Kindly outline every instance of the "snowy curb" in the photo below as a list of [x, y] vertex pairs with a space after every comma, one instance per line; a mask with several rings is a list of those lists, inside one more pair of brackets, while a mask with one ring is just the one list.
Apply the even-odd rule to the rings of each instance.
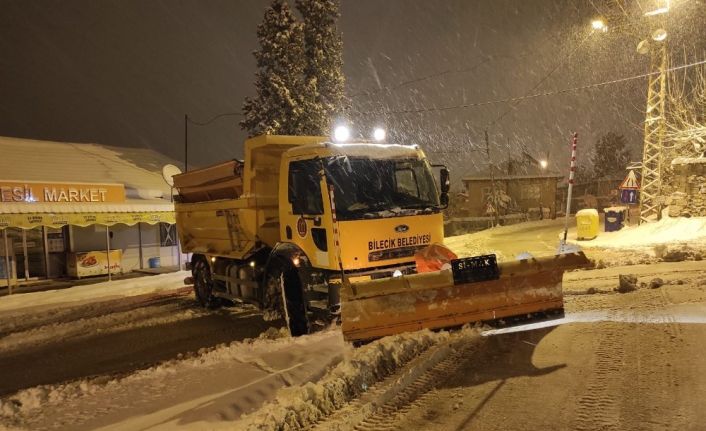
[[117, 298], [121, 298], [162, 292], [175, 291], [184, 287], [184, 278], [191, 274], [186, 270], [172, 273], [140, 277], [78, 286], [62, 289], [18, 294], [0, 297], [0, 312], [13, 312], [24, 309], [50, 306], [55, 308], [71, 306]]

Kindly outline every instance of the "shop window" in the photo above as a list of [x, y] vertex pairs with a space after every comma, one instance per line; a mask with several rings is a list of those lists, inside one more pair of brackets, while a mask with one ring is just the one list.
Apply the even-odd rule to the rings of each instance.
[[159, 223], [160, 235], [160, 246], [165, 247], [175, 246], [177, 243], [177, 238], [176, 225], [167, 223]]
[[47, 243], [48, 249], [46, 250], [50, 253], [62, 253], [66, 251], [65, 232], [69, 229], [59, 228], [60, 229], [48, 227], [47, 230]]

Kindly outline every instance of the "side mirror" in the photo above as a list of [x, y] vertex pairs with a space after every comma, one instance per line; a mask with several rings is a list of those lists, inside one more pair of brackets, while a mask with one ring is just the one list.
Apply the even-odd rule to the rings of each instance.
[[448, 207], [449, 203], [449, 197], [448, 193], [444, 192], [442, 193], [441, 193], [439, 197], [440, 205], [444, 209]]
[[[450, 177], [448, 169], [446, 167], [442, 167], [440, 170], [440, 186], [441, 192], [442, 194], [446, 194], [449, 192], [450, 188]], [[447, 196], [447, 200], [448, 202], [448, 198]]]

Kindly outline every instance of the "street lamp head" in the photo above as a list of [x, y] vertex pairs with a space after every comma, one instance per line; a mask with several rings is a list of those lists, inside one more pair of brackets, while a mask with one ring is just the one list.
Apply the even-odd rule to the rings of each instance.
[[650, 42], [647, 40], [642, 40], [637, 46], [637, 52], [642, 55], [646, 55], [649, 54], [650, 48]]
[[546, 169], [548, 165], [548, 164], [547, 160], [541, 160], [540, 163], [540, 165], [542, 169]]
[[655, 41], [659, 42], [664, 41], [667, 37], [667, 33], [665, 29], [659, 28], [652, 33], [652, 39]]
[[601, 31], [606, 32], [608, 28], [604, 20], [599, 18], [600, 19], [594, 19], [591, 23], [592, 28], [596, 31]]

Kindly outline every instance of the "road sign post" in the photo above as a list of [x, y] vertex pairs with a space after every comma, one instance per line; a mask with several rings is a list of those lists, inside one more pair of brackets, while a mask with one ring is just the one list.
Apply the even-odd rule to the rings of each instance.
[[634, 170], [630, 169], [628, 174], [619, 187], [620, 193], [620, 199], [621, 203], [628, 205], [628, 220], [629, 222], [630, 205], [635, 205], [639, 203], [640, 189], [640, 184]]

